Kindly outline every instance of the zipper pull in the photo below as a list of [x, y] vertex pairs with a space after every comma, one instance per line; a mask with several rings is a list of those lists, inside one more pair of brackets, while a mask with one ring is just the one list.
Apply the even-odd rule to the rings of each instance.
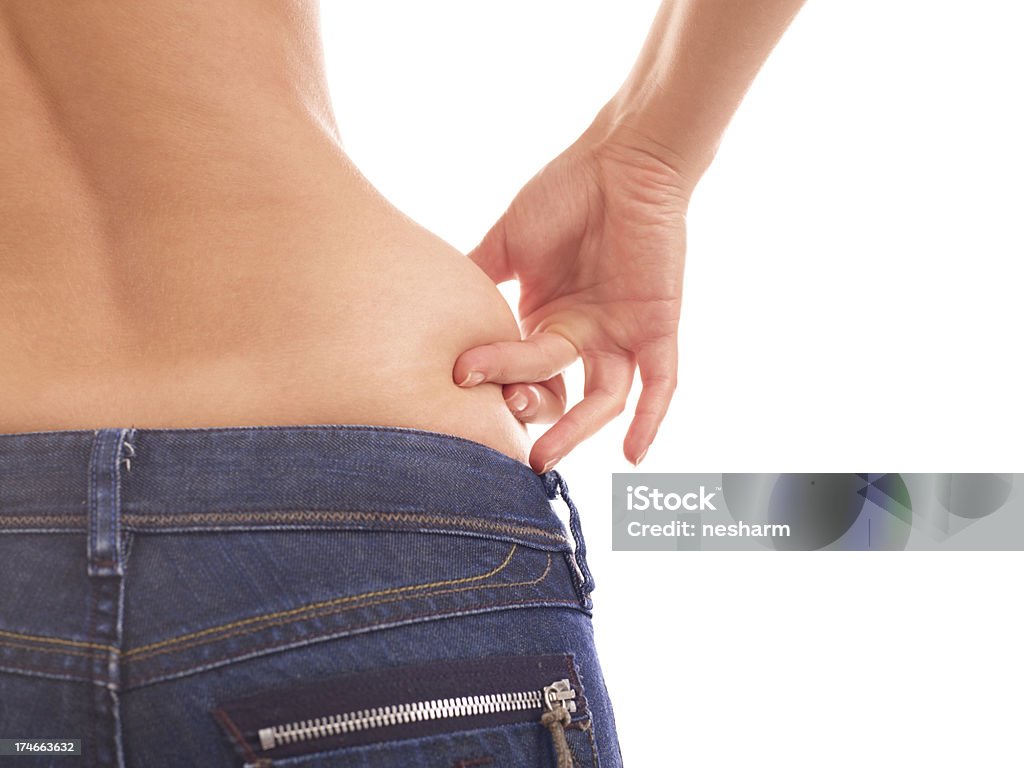
[[545, 710], [541, 717], [541, 724], [545, 726], [551, 734], [556, 758], [557, 768], [573, 768], [573, 761], [565, 735], [565, 727], [571, 722], [571, 713], [576, 711], [575, 692], [568, 679], [563, 679], [546, 686], [543, 690], [543, 698]]

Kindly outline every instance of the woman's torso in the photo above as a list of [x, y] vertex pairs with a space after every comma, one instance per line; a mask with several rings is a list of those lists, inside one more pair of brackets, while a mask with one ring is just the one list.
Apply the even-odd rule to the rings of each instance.
[[525, 430], [506, 409], [497, 384], [462, 390], [451, 379], [458, 353], [480, 343], [519, 338], [516, 321], [497, 289], [469, 260], [394, 209], [360, 175], [340, 147], [322, 73], [315, 4], [227, 0], [223, 2], [99, 2], [74, 4], [17, 0], [0, 6], [0, 329], [0, 433], [113, 426], [162, 427], [355, 423], [406, 426], [462, 435], [524, 461], [527, 448]]

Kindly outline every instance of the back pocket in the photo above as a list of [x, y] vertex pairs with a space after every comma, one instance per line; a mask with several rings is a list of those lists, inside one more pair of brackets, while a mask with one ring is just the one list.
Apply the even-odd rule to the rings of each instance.
[[376, 768], [531, 768], [598, 768], [591, 718], [572, 654], [500, 656], [436, 662], [356, 673], [290, 687], [266, 690], [242, 699], [221, 703], [212, 713], [248, 766], [267, 768], [279, 764], [293, 766], [372, 766]]

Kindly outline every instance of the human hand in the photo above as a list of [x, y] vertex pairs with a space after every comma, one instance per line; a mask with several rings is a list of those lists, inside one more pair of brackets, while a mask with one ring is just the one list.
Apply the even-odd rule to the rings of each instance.
[[[470, 256], [497, 284], [514, 278], [520, 281], [519, 317], [524, 340], [489, 344], [464, 351], [455, 362], [452, 379], [462, 387], [487, 382], [503, 383], [506, 402], [522, 421], [557, 421], [533, 446], [529, 462], [535, 471], [544, 472], [623, 410], [639, 365], [643, 389], [623, 445], [626, 458], [635, 464], [644, 457], [666, 413], [677, 382], [678, 352], [677, 343], [685, 252], [685, 218], [691, 186], [678, 171], [649, 148], [617, 138], [593, 140], [586, 134], [532, 178]], [[566, 397], [560, 372], [581, 357], [585, 374], [584, 399], [563, 415]]]

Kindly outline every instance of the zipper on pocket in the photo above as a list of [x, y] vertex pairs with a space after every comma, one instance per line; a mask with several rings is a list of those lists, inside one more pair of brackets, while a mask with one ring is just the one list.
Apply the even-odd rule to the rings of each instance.
[[586, 716], [586, 702], [571, 655], [492, 657], [393, 668], [324, 680], [315, 684], [272, 691], [220, 706], [215, 714], [250, 758], [260, 753], [276, 758], [357, 745], [532, 721], [544, 726], [551, 734], [558, 767], [573, 766], [564, 731], [574, 716]]
[[401, 703], [364, 710], [342, 713], [258, 729], [261, 750], [268, 751], [283, 745], [348, 734], [355, 732], [429, 720], [453, 720], [475, 715], [524, 711], [558, 713], [554, 722], [561, 723], [563, 732], [576, 708], [576, 692], [566, 677], [538, 690], [507, 692], [492, 694], [464, 696], [459, 698]]

